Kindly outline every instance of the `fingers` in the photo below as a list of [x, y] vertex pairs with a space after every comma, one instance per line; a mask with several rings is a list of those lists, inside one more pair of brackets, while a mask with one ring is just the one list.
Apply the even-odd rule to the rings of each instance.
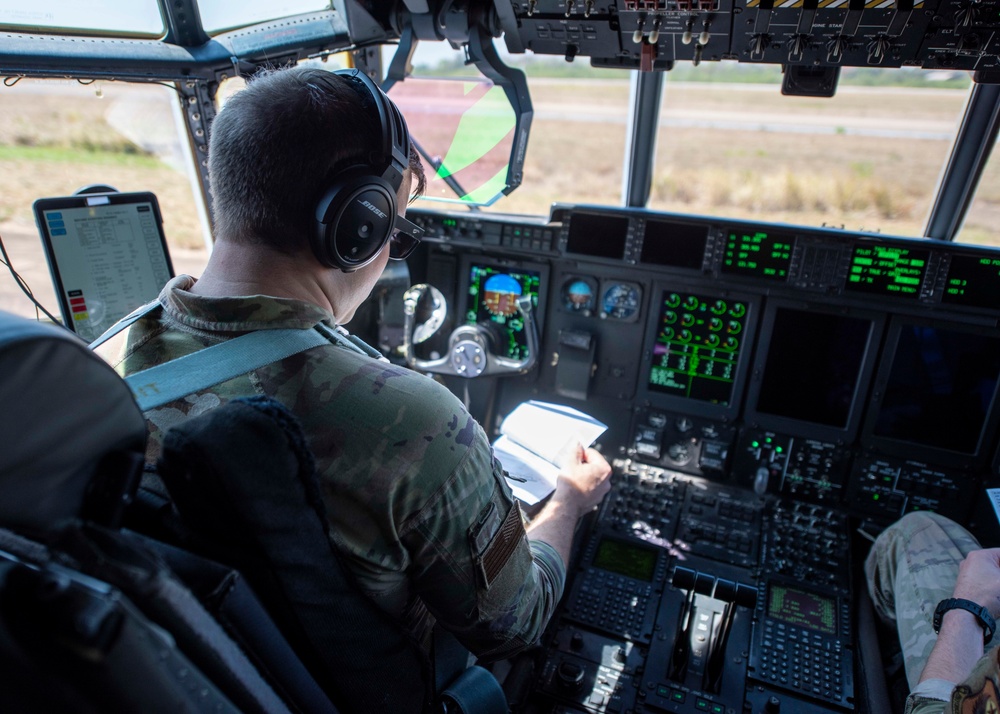
[[606, 475], [610, 474], [611, 470], [611, 466], [610, 465], [600, 452], [593, 448], [585, 448], [587, 449], [582, 449], [584, 462], [599, 467], [600, 471]]

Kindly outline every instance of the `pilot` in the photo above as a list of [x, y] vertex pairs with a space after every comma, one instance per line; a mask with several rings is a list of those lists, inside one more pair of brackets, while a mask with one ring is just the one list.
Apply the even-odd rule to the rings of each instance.
[[[450, 391], [430, 378], [379, 359], [373, 351], [342, 340], [285, 359], [146, 413], [151, 435], [149, 458], [156, 459], [163, 434], [172, 424], [241, 396], [264, 394], [279, 400], [300, 419], [316, 462], [336, 544], [363, 590], [426, 646], [435, 619], [474, 654], [488, 661], [508, 657], [538, 640], [562, 594], [574, 530], [580, 516], [594, 509], [609, 488], [610, 466], [596, 450], [581, 448], [560, 476], [554, 494], [526, 528], [484, 431]], [[201, 279], [180, 276], [170, 281], [158, 296], [163, 310], [131, 326], [122, 368], [133, 373], [249, 331], [348, 324], [391, 258], [402, 259], [408, 237], [393, 230], [372, 246], [364, 246], [364, 224], [337, 246], [317, 245], [317, 214], [325, 215], [330, 196], [388, 174], [387, 124], [402, 117], [381, 91], [358, 76], [308, 67], [264, 71], [228, 100], [212, 124], [208, 163], [214, 207], [215, 245]], [[394, 208], [402, 217], [412, 188], [419, 194], [425, 184], [420, 161], [407, 138], [401, 155], [408, 158], [392, 188]]]
[[[982, 549], [973, 536], [961, 526], [934, 512], [913, 512], [903, 517], [878, 536], [866, 561], [867, 584], [877, 613], [898, 631], [910, 693], [907, 702], [907, 714], [937, 714], [947, 711], [998, 711], [997, 688], [1000, 684], [999, 637], [994, 635], [995, 621], [1000, 615], [1000, 548]], [[969, 710], [956, 704], [969, 701]], [[955, 698], [956, 706], [947, 704]]]

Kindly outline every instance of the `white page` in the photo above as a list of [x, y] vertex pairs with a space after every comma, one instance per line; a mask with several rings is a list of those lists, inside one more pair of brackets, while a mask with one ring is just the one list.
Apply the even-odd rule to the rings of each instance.
[[527, 505], [533, 505], [550, 494], [555, 488], [557, 478], [560, 471], [559, 467], [520, 446], [505, 435], [501, 435], [493, 445], [494, 452], [508, 475], [507, 482], [515, 497]]
[[545, 459], [556, 464], [563, 463], [567, 457], [573, 455], [578, 444], [588, 446], [606, 430], [607, 426], [584, 413], [569, 407], [537, 401], [530, 401], [521, 404], [506, 417], [499, 430], [524, 447]]

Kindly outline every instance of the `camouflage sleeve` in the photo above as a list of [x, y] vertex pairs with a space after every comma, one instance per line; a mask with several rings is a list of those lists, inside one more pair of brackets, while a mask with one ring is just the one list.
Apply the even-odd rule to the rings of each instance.
[[402, 539], [413, 561], [410, 568], [418, 593], [439, 622], [450, 631], [473, 653], [486, 660], [503, 659], [538, 641], [562, 594], [565, 581], [565, 567], [560, 556], [547, 544], [528, 541], [520, 512], [484, 434], [477, 426], [476, 435], [459, 467], [407, 527]]
[[907, 697], [904, 714], [943, 714], [954, 687], [954, 683], [935, 679], [922, 682], [913, 689]]
[[964, 714], [978, 714], [984, 712], [1000, 712], [1000, 648], [994, 644], [986, 654], [980, 659], [970, 675], [965, 681], [955, 686], [951, 694], [950, 706], [945, 706], [946, 702], [930, 700], [919, 701], [906, 714], [936, 714], [947, 711]]
[[968, 553], [979, 548], [979, 544], [965, 529], [941, 515], [931, 512], [913, 512], [905, 516], [884, 531], [875, 542], [865, 564], [868, 587], [876, 611], [883, 620], [895, 626], [899, 635], [907, 678], [911, 689], [916, 686], [937, 637], [932, 625], [933, 610], [940, 600], [951, 597], [957, 576], [959, 564]]

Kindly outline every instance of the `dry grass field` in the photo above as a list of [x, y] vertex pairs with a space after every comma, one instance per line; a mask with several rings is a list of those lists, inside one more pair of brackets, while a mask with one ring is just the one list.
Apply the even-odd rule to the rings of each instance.
[[[782, 97], [777, 86], [668, 84], [660, 119], [656, 167], [649, 206], [661, 210], [872, 231], [913, 236], [920, 235], [967, 96], [964, 90], [929, 90], [841, 87], [834, 100]], [[621, 164], [626, 142], [624, 117], [628, 101], [628, 82], [600, 82], [580, 96], [580, 85], [560, 79], [531, 82], [536, 111], [526, 163], [524, 185], [495, 206], [498, 211], [545, 213], [551, 200], [614, 204], [621, 200]], [[1000, 246], [1000, 158], [994, 155], [960, 240]]]
[[[963, 90], [895, 90], [842, 87], [833, 100], [782, 97], [774, 85], [706, 85], [667, 82], [650, 207], [672, 211], [871, 230], [904, 235], [919, 235], [966, 96]], [[122, 190], [153, 190], [161, 201], [168, 238], [175, 248], [200, 249], [203, 238], [186, 169], [178, 152], [170, 89], [106, 83], [84, 86], [74, 82], [23, 82], [0, 93], [0, 233], [34, 231], [30, 204], [40, 196], [65, 195], [88, 183], [108, 183]], [[627, 80], [531, 80], [535, 114], [522, 186], [491, 210], [545, 215], [553, 201], [616, 204], [620, 203], [629, 87]], [[1000, 158], [994, 157], [962, 239], [970, 242], [1000, 244]]]

